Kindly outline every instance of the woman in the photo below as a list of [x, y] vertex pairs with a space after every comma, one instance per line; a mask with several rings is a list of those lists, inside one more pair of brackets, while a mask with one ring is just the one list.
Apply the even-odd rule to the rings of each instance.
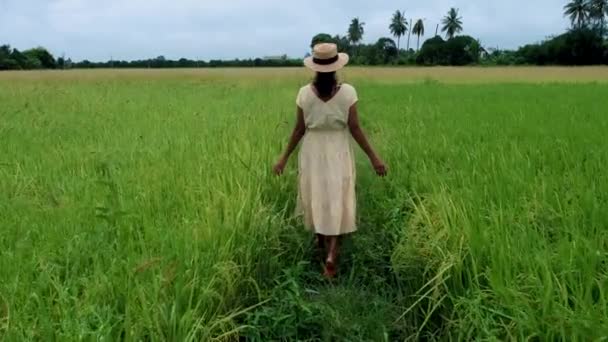
[[297, 121], [286, 150], [274, 167], [276, 175], [282, 174], [289, 158], [303, 137], [303, 142], [299, 156], [298, 212], [303, 215], [305, 226], [316, 233], [318, 246], [325, 252], [324, 276], [331, 278], [335, 276], [339, 238], [356, 231], [355, 164], [349, 133], [367, 155], [377, 175], [386, 176], [387, 168], [371, 147], [359, 124], [357, 108], [358, 100], [356, 90], [349, 84], [337, 84], [336, 71], [348, 64], [349, 56], [338, 52], [335, 44], [322, 43], [315, 46], [313, 50], [313, 56], [304, 60], [305, 66], [317, 73], [314, 82], [301, 88], [297, 96]]

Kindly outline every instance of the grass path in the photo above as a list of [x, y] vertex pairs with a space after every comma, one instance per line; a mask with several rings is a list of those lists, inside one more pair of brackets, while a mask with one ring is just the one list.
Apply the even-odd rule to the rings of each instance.
[[[391, 212], [382, 209], [383, 204], [396, 202], [407, 203], [412, 198], [395, 198], [396, 194], [375, 199], [371, 197], [390, 189], [390, 184], [375, 179], [367, 172], [358, 181], [359, 197], [369, 199], [359, 203], [360, 221], [358, 232], [345, 238], [342, 243], [338, 278], [330, 281], [321, 276], [322, 266], [311, 235], [295, 220], [282, 233], [282, 252], [291, 256], [282, 274], [271, 282], [263, 291], [268, 291], [271, 300], [244, 316], [241, 323], [247, 327], [243, 331], [248, 338], [261, 341], [283, 339], [337, 341], [387, 341], [404, 340], [419, 333], [426, 333], [424, 326], [410, 326], [403, 324], [406, 305], [414, 302], [416, 289], [404, 288], [392, 269], [391, 258], [399, 239], [398, 223], [406, 218], [411, 208], [403, 207]], [[287, 212], [291, 212], [293, 205], [288, 205]], [[362, 162], [359, 167], [369, 167]], [[293, 192], [287, 196], [296, 196]]]

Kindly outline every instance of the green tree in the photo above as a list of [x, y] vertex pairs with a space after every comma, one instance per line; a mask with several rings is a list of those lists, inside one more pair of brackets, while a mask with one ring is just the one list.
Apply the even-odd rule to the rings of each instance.
[[310, 45], [311, 49], [316, 45], [320, 43], [334, 43], [332, 36], [326, 33], [319, 33], [312, 38], [311, 43]]
[[562, 35], [563, 43], [559, 45], [559, 49], [548, 49], [555, 52], [556, 64], [573, 65], [596, 65], [602, 63], [602, 56], [604, 52], [604, 40], [597, 30], [584, 28], [567, 32]]
[[573, 27], [582, 28], [587, 25], [591, 10], [590, 6], [590, 2], [587, 0], [572, 0], [571, 2], [564, 6], [564, 16], [569, 17]]
[[1, 45], [0, 48], [0, 61], [8, 60], [10, 58], [11, 50], [11, 49], [10, 45]]
[[424, 24], [422, 19], [418, 19], [414, 26], [413, 27], [412, 31], [416, 36], [417, 34], [417, 51], [419, 51], [419, 47], [420, 37], [423, 36], [424, 36], [425, 31]]
[[24, 51], [23, 54], [32, 60], [38, 60], [42, 68], [51, 69], [56, 68], [56, 61], [52, 54], [49, 51], [42, 47], [38, 47], [36, 48]]
[[587, 27], [571, 29], [565, 33], [545, 41], [539, 44], [529, 44], [519, 49], [516, 53], [526, 64], [549, 65], [594, 65], [603, 63], [603, 56], [607, 51], [603, 40], [598, 31]]
[[447, 41], [445, 47], [445, 51], [447, 55], [449, 64], [458, 66], [475, 64], [479, 62], [481, 51], [481, 45], [479, 41], [469, 36], [464, 35], [455, 37]]
[[364, 27], [365, 23], [360, 21], [359, 18], [353, 18], [349, 26], [348, 31], [348, 38], [350, 42], [354, 45], [356, 45], [360, 42], [362, 41], [364, 33]]
[[346, 36], [335, 35], [332, 39], [335, 44], [336, 42], [339, 51], [341, 52], [345, 52], [350, 53], [351, 47], [349, 40]]
[[1, 45], [0, 48], [0, 58], [8, 58], [11, 52], [11, 48], [10, 45]]
[[421, 48], [416, 58], [416, 63], [423, 65], [439, 65], [448, 64], [446, 49], [446, 44], [442, 37], [436, 36], [427, 40], [423, 43]]
[[11, 47], [8, 45], [3, 45], [1, 46], [0, 47], [0, 70], [7, 70], [16, 69], [18, 65], [11, 57]]
[[18, 65], [20, 70], [21, 69], [29, 69], [31, 68], [30, 64], [31, 64], [27, 57], [17, 49], [13, 49], [12, 53], [11, 54], [11, 59], [15, 61]]
[[453, 38], [456, 34], [462, 32], [463, 26], [462, 17], [460, 17], [457, 9], [451, 8], [447, 15], [442, 19], [443, 28], [442, 26], [442, 32], [446, 32], [446, 37], [449, 39]]
[[589, 0], [590, 13], [590, 17], [595, 21], [597, 26], [599, 27], [600, 35], [603, 37], [605, 25], [605, 19], [608, 14], [608, 0]]
[[380, 63], [384, 64], [388, 64], [395, 60], [398, 56], [398, 48], [394, 40], [386, 37], [381, 37], [376, 43], [374, 47], [377, 51], [375, 55], [379, 57]]
[[400, 39], [408, 30], [407, 21], [405, 17], [405, 13], [398, 10], [393, 14], [389, 27], [390, 31], [397, 39], [397, 49], [400, 50]]

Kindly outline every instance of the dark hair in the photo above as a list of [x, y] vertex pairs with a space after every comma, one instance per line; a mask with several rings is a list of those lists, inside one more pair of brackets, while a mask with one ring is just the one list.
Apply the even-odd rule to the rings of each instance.
[[313, 84], [317, 91], [320, 97], [327, 98], [331, 96], [333, 91], [337, 85], [337, 80], [335, 72], [331, 72], [325, 73], [317, 72], [316, 77]]

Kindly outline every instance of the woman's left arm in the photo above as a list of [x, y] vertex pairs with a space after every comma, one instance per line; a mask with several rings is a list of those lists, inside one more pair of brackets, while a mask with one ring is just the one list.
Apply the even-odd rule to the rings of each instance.
[[351, 106], [349, 111], [348, 126], [352, 136], [366, 154], [370, 160], [376, 172], [380, 176], [385, 176], [387, 173], [387, 168], [383, 161], [378, 157], [376, 153], [371, 146], [367, 138], [360, 125], [358, 116], [358, 112], [356, 103]]
[[306, 132], [306, 128], [304, 118], [303, 111], [299, 106], [297, 109], [297, 114], [296, 123], [294, 127], [287, 147], [285, 151], [277, 163], [273, 167], [274, 172], [278, 175], [282, 174], [287, 163], [291, 155], [299, 143]]

